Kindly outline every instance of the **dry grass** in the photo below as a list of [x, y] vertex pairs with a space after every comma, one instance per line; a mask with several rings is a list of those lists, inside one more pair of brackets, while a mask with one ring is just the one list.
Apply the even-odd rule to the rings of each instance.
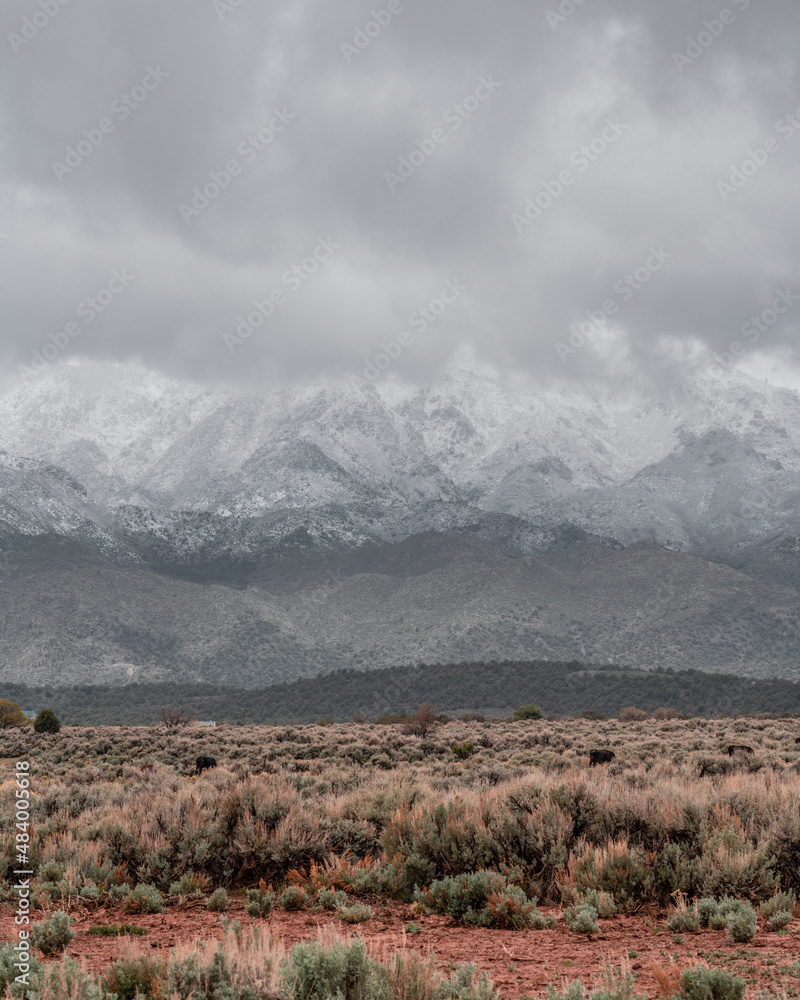
[[[404, 895], [415, 883], [485, 867], [518, 867], [537, 894], [561, 901], [591, 887], [667, 902], [671, 893], [736, 889], [755, 899], [771, 894], [778, 881], [789, 887], [800, 838], [800, 746], [793, 742], [800, 726], [792, 720], [648, 720], [642, 724], [572, 720], [507, 723], [454, 722], [438, 727], [424, 741], [395, 727], [366, 724], [283, 727], [227, 727], [173, 731], [142, 727], [65, 728], [47, 737], [19, 730], [1, 733], [0, 812], [5, 830], [12, 830], [14, 758], [31, 760], [34, 854], [38, 866], [50, 860], [60, 869], [60, 892], [74, 896], [89, 881], [104, 890], [123, 881], [155, 883], [163, 892], [186, 872], [195, 872], [211, 885], [255, 885], [260, 881]], [[588, 750], [611, 747], [617, 756], [609, 765], [588, 768]], [[216, 756], [220, 766], [194, 778], [194, 758], [202, 753]], [[753, 757], [732, 760], [724, 751], [730, 742], [753, 746]], [[464, 761], [453, 756], [453, 743], [473, 742], [476, 752]], [[0, 841], [0, 867], [13, 858], [10, 835]]]

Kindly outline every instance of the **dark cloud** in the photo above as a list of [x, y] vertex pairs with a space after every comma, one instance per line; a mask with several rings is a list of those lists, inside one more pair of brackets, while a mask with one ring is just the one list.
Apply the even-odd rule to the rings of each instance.
[[[391, 0], [397, 13], [370, 24], [389, 3], [231, 0], [137, 0], [136, 5], [96, 0], [29, 0], [2, 9], [0, 192], [0, 264], [4, 273], [3, 356], [7, 374], [60, 337], [71, 320], [81, 327], [56, 357], [139, 358], [150, 366], [195, 378], [249, 381], [361, 370], [404, 328], [413, 336], [394, 369], [413, 378], [426, 377], [464, 340], [492, 360], [548, 374], [627, 377], [642, 370], [663, 376], [675, 363], [728, 349], [749, 317], [762, 313], [782, 287], [800, 292], [796, 230], [800, 138], [796, 0], [585, 0], [508, 0], [502, 6], [456, 0]], [[747, 344], [743, 364], [794, 365], [800, 305]], [[222, 338], [273, 292], [284, 294], [271, 316], [230, 353]], [[446, 280], [462, 283], [466, 290], [422, 331], [408, 326], [412, 314], [438, 296]], [[108, 287], [120, 267], [134, 277], [98, 312], [84, 305]], [[735, 166], [749, 174], [740, 190], [722, 188]], [[639, 283], [654, 249], [669, 256]], [[604, 320], [578, 332], [612, 300], [617, 309]], [[315, 262], [319, 239], [339, 246]]]

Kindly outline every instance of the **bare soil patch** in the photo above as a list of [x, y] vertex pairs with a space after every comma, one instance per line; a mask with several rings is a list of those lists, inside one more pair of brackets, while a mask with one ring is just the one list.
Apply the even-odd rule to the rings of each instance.
[[[416, 914], [411, 905], [372, 899], [373, 918], [355, 930], [342, 924], [330, 911], [305, 909], [294, 913], [275, 908], [267, 921], [287, 948], [302, 940], [314, 939], [322, 928], [332, 926], [344, 936], [359, 932], [370, 947], [386, 954], [405, 948], [435, 955], [437, 966], [446, 972], [460, 963], [474, 962], [480, 970], [487, 972], [504, 998], [543, 997], [550, 982], [558, 987], [577, 977], [588, 983], [602, 973], [605, 964], [632, 969], [636, 978], [636, 991], [654, 997], [661, 995], [650, 968], [677, 965], [680, 971], [699, 962], [725, 968], [744, 979], [751, 988], [800, 997], [800, 920], [795, 919], [785, 933], [760, 932], [747, 946], [729, 943], [724, 931], [706, 930], [677, 939], [666, 927], [664, 914], [654, 910], [600, 920], [601, 934], [587, 937], [570, 932], [563, 920], [552, 930], [503, 931], [459, 926], [447, 916]], [[101, 974], [122, 952], [124, 939], [86, 934], [91, 926], [127, 922], [147, 928], [148, 936], [134, 939], [143, 950], [158, 953], [200, 937], [208, 940], [221, 938], [220, 914], [208, 912], [203, 900], [178, 905], [170, 900], [165, 914], [129, 915], [119, 907], [75, 907], [70, 910], [76, 935], [67, 954], [85, 961], [88, 968]], [[0, 938], [13, 941], [17, 935], [10, 908], [0, 908]], [[234, 895], [227, 917], [249, 924], [242, 895]], [[543, 907], [541, 912], [557, 914], [559, 910]], [[417, 932], [406, 932], [408, 925], [417, 925]]]

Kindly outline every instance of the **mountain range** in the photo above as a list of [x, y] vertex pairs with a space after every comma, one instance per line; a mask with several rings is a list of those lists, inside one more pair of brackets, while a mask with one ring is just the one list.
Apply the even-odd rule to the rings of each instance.
[[800, 395], [723, 369], [689, 373], [682, 387], [658, 391], [643, 382], [614, 387], [532, 379], [483, 365], [465, 350], [430, 385], [410, 385], [389, 377], [371, 385], [351, 376], [259, 393], [189, 384], [131, 364], [69, 363], [19, 383], [0, 397], [0, 677], [7, 681], [54, 683], [200, 680], [254, 687], [350, 666], [361, 669], [419, 662], [533, 658], [718, 670], [796, 678], [800, 630]]

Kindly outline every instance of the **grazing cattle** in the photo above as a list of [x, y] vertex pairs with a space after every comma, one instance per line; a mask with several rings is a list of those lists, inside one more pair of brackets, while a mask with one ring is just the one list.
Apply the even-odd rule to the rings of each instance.
[[728, 756], [733, 756], [737, 753], [740, 752], [748, 754], [753, 754], [754, 752], [753, 748], [749, 746], [745, 745], [729, 745], [727, 749]]
[[795, 740], [795, 744], [800, 744], [800, 737], [797, 737]]
[[199, 775], [205, 768], [212, 768], [217, 766], [217, 762], [215, 758], [207, 756], [199, 756], [196, 761], [196, 775]]
[[607, 763], [615, 758], [615, 754], [613, 751], [601, 749], [594, 749], [589, 751], [590, 766], [603, 763]]
[[140, 769], [143, 774], [148, 774], [153, 772], [155, 764], [151, 762], [142, 765]]

